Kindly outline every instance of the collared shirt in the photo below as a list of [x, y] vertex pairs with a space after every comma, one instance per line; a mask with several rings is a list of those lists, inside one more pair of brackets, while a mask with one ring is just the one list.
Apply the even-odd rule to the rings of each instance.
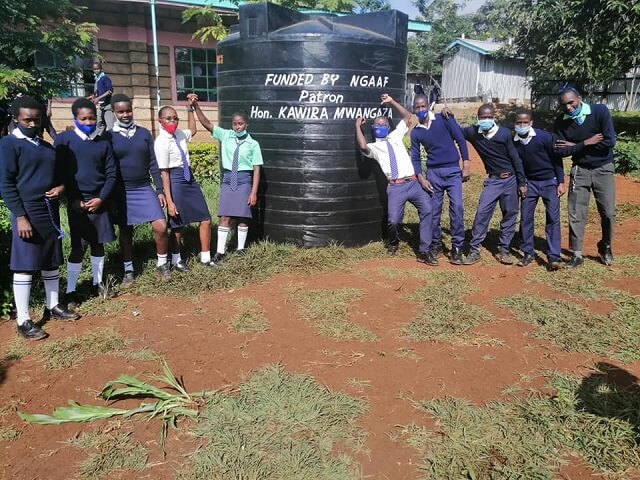
[[436, 116], [430, 109], [428, 112], [428, 120], [426, 124], [421, 124], [423, 123], [419, 122], [415, 125], [415, 128], [423, 128], [429, 130], [431, 124], [435, 119], [436, 121]]
[[583, 123], [586, 116], [591, 114], [591, 108], [589, 104], [584, 102], [581, 102], [581, 106], [580, 113], [576, 116], [574, 117], [570, 115], [566, 114], [564, 114], [563, 119], [566, 120], [571, 119], [575, 120], [580, 126]]
[[523, 138], [524, 137], [520, 137], [517, 133], [514, 137], [514, 142], [518, 142], [519, 140], [522, 144], [526, 145], [530, 142], [532, 138], [536, 136], [536, 133], [533, 127], [531, 127], [527, 136]]
[[35, 145], [40, 145], [40, 138], [38, 137], [31, 138], [26, 136], [17, 128], [16, 128], [11, 132], [14, 137], [21, 139], [25, 139], [31, 143]]
[[123, 136], [127, 138], [130, 138], [134, 136], [136, 131], [136, 126], [135, 122], [130, 128], [124, 128], [119, 126], [116, 121], [113, 126], [112, 129], [113, 132], [118, 133]]
[[491, 139], [498, 131], [499, 127], [497, 123], [492, 127], [492, 128], [487, 131], [486, 132], [478, 127], [478, 133], [482, 135], [487, 139]]
[[232, 170], [233, 157], [237, 146], [240, 145], [238, 163], [238, 171], [249, 171], [253, 170], [254, 166], [263, 165], [263, 160], [260, 147], [257, 141], [251, 137], [249, 133], [242, 139], [236, 138], [232, 129], [224, 129], [216, 125], [212, 132], [212, 137], [221, 142], [221, 156], [223, 169], [228, 170]]
[[406, 123], [402, 119], [398, 124], [396, 128], [384, 139], [376, 139], [376, 142], [368, 143], [369, 153], [364, 155], [377, 161], [386, 177], [391, 179], [391, 172], [390, 159], [387, 145], [385, 141], [386, 139], [391, 145], [395, 155], [398, 168], [398, 178], [408, 177], [417, 174], [415, 170], [403, 141], [403, 139], [408, 130]]
[[171, 135], [163, 129], [159, 129], [161, 130], [154, 143], [154, 150], [158, 164], [160, 169], [167, 169], [181, 167], [183, 166], [183, 160], [181, 150], [189, 159], [188, 144], [192, 138], [191, 130], [176, 130], [175, 135]]
[[89, 140], [94, 140], [98, 135], [98, 133], [96, 129], [91, 135], [87, 135], [78, 128], [76, 126], [74, 129], [74, 133], [80, 137], [81, 139], [86, 141]]

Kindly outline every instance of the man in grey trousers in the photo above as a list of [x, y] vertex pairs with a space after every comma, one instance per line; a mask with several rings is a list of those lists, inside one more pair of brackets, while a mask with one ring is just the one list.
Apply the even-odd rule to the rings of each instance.
[[599, 144], [586, 146], [573, 155], [568, 198], [569, 222], [569, 247], [572, 252], [572, 256], [566, 267], [573, 268], [580, 267], [583, 263], [583, 239], [591, 192], [593, 192], [601, 219], [602, 238], [598, 243], [598, 253], [603, 264], [611, 265], [613, 261], [612, 244], [615, 220], [615, 187], [613, 149], [616, 139], [612, 118], [606, 105], [584, 103], [579, 93], [571, 86], [560, 92], [559, 102], [565, 113], [560, 115], [555, 121], [555, 131], [561, 139], [577, 144], [600, 132], [604, 138]]

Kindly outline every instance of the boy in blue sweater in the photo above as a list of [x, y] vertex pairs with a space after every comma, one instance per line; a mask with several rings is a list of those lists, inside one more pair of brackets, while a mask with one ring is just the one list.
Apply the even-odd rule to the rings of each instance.
[[[420, 146], [424, 147], [427, 154], [427, 165], [426, 178], [419, 177], [423, 188], [432, 193], [432, 239], [430, 251], [436, 257], [442, 253], [441, 217], [445, 191], [449, 199], [449, 210], [452, 247], [450, 258], [451, 263], [458, 265], [463, 264], [462, 250], [464, 239], [464, 222], [462, 188], [462, 183], [468, 180], [470, 175], [470, 165], [467, 145], [463, 132], [453, 117], [431, 113], [427, 96], [423, 94], [419, 94], [414, 97], [413, 109], [419, 121], [411, 133], [411, 160], [416, 172], [421, 172]], [[462, 156], [462, 170], [460, 166], [460, 156]]]
[[17, 313], [17, 329], [19, 334], [30, 340], [38, 340], [48, 337], [46, 333], [30, 319], [29, 304], [33, 271], [41, 271], [46, 295], [46, 314], [51, 318], [63, 320], [75, 320], [80, 317], [59, 304], [59, 266], [62, 261], [61, 231], [59, 225], [59, 208], [58, 199], [64, 190], [61, 179], [61, 169], [52, 146], [37, 137], [42, 125], [43, 112], [37, 101], [29, 97], [21, 97], [13, 102], [13, 112], [16, 128], [0, 142], [0, 194], [11, 213], [12, 240], [10, 258], [10, 268], [13, 272], [13, 290]]
[[474, 147], [483, 161], [488, 177], [484, 182], [484, 187], [479, 199], [476, 215], [473, 223], [469, 254], [463, 261], [464, 266], [480, 262], [480, 247], [488, 232], [489, 224], [497, 203], [499, 203], [503, 218], [500, 224], [500, 230], [498, 251], [495, 257], [501, 263], [509, 265], [513, 264], [513, 259], [509, 252], [511, 240], [514, 236], [519, 208], [518, 196], [525, 197], [527, 193], [527, 185], [521, 160], [515, 148], [510, 130], [497, 125], [495, 121], [495, 107], [491, 104], [483, 104], [478, 111], [478, 125], [464, 128], [463, 133], [465, 137]]
[[547, 243], [548, 270], [559, 270], [562, 266], [560, 252], [561, 235], [560, 216], [560, 198], [566, 191], [562, 161], [562, 157], [574, 154], [586, 146], [596, 144], [603, 139], [602, 135], [597, 134], [574, 146], [564, 146], [568, 144], [546, 131], [533, 128], [531, 112], [527, 110], [519, 110], [516, 115], [514, 142], [519, 155], [522, 160], [528, 188], [526, 197], [521, 200], [521, 249], [524, 255], [517, 266], [527, 266], [535, 259], [534, 248], [534, 215], [538, 200], [542, 198], [546, 211], [545, 235]]
[[568, 198], [569, 220], [569, 248], [573, 253], [567, 267], [576, 268], [583, 264], [582, 254], [584, 233], [591, 192], [593, 192], [601, 220], [602, 237], [597, 246], [601, 261], [606, 265], [612, 265], [613, 257], [611, 248], [615, 221], [615, 186], [613, 156], [613, 149], [616, 139], [612, 118], [606, 105], [585, 103], [575, 89], [569, 87], [560, 93], [559, 102], [565, 112], [556, 119], [555, 132], [563, 139], [576, 144], [599, 133], [603, 134], [603, 141], [596, 144], [587, 146], [572, 156], [571, 177]]

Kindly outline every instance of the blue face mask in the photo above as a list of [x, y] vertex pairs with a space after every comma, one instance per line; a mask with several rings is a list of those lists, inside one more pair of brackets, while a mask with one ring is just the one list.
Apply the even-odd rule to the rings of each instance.
[[236, 138], [244, 138], [247, 134], [248, 132], [245, 130], [244, 130], [240, 132], [232, 131], [232, 135]]
[[96, 128], [97, 128], [97, 124], [89, 125], [85, 125], [81, 124], [76, 120], [74, 120], [74, 123], [77, 128], [83, 133], [88, 136], [95, 132]]
[[388, 135], [389, 131], [389, 127], [385, 126], [373, 126], [372, 129], [372, 133], [375, 138], [381, 138], [379, 139], [386, 138]]
[[495, 124], [495, 119], [478, 119], [478, 125], [481, 130], [486, 132], [490, 130]]
[[425, 111], [421, 111], [416, 113], [416, 115], [420, 122], [423, 122], [428, 116], [428, 112], [426, 109]]
[[515, 133], [521, 137], [525, 137], [528, 136], [529, 132], [530, 132], [531, 126], [527, 126], [525, 127], [515, 127]]
[[580, 115], [582, 108], [582, 104], [580, 104], [580, 106], [573, 111], [573, 112], [569, 114], [572, 118], [574, 118]]
[[126, 129], [128, 129], [132, 127], [134, 123], [133, 119], [128, 122], [123, 122], [117, 119], [116, 119], [115, 123], [121, 128]]

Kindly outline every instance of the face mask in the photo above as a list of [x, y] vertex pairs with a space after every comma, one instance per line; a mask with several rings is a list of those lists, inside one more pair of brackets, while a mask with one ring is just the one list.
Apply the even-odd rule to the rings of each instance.
[[530, 132], [531, 126], [528, 126], [524, 127], [515, 127], [515, 130], [516, 134], [522, 137], [524, 137], [528, 136], [529, 132]]
[[386, 138], [388, 135], [389, 131], [389, 127], [385, 126], [373, 126], [372, 129], [373, 136], [376, 138]]
[[168, 123], [162, 124], [162, 127], [165, 131], [171, 135], [174, 135], [177, 129], [177, 123], [172, 122]]
[[26, 137], [31, 138], [35, 138], [38, 132], [38, 127], [25, 127], [17, 123], [17, 127], [22, 134]]
[[572, 118], [574, 118], [580, 115], [582, 108], [582, 104], [580, 104], [580, 106], [573, 111], [573, 112], [569, 114]]
[[127, 129], [131, 128], [133, 126], [134, 122], [135, 121], [131, 120], [128, 122], [123, 122], [119, 120], [116, 119], [116, 123], [120, 128]]
[[486, 132], [490, 130], [495, 124], [495, 119], [478, 119], [478, 125], [481, 130]]
[[88, 136], [95, 132], [96, 128], [97, 128], [97, 124], [89, 125], [85, 125], [81, 124], [76, 120], [74, 120], [74, 123], [77, 128], [83, 133]]
[[247, 134], [248, 132], [245, 130], [244, 130], [240, 132], [232, 131], [232, 135], [236, 138], [244, 138]]
[[422, 122], [427, 119], [428, 115], [428, 111], [424, 110], [426, 111], [421, 111], [416, 113], [416, 115], [420, 122]]

